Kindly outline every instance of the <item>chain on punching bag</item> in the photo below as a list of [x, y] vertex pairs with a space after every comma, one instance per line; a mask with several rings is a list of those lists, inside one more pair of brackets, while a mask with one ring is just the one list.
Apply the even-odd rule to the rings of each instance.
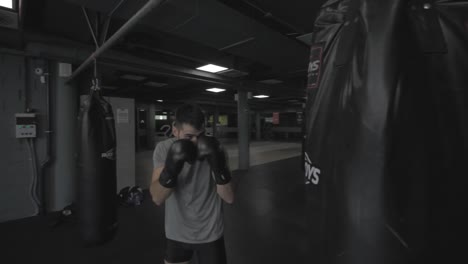
[[116, 146], [115, 126], [113, 113], [111, 105], [103, 99], [100, 93], [98, 80], [94, 79], [90, 93], [82, 104], [80, 114], [80, 133], [78, 191], [78, 211], [81, 237], [85, 244], [91, 246], [104, 243], [112, 239], [116, 231], [117, 225], [116, 182], [116, 158], [115, 154]]

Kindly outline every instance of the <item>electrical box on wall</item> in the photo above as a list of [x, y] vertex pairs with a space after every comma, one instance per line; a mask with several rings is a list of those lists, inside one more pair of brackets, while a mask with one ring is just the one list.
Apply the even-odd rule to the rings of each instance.
[[16, 115], [15, 113], [16, 123], [16, 138], [35, 138], [36, 136], [36, 127], [37, 123], [36, 118], [36, 114], [32, 113], [17, 113]]

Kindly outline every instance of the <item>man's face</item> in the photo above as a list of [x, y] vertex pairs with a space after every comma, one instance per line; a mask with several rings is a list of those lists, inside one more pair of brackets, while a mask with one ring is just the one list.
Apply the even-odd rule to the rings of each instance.
[[205, 133], [204, 129], [200, 130], [195, 129], [194, 127], [188, 124], [183, 124], [179, 126], [173, 126], [173, 135], [178, 139], [188, 139], [195, 143], [197, 142], [198, 137]]

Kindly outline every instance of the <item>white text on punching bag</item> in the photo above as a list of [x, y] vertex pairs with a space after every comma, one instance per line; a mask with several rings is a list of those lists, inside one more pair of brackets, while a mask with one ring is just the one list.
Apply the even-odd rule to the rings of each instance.
[[319, 177], [321, 172], [320, 169], [312, 165], [312, 163], [307, 153], [305, 153], [305, 164], [304, 162], [305, 170], [305, 182], [306, 184], [310, 184], [312, 183], [316, 185], [319, 183]]
[[320, 65], [320, 60], [316, 60], [314, 61], [309, 64], [309, 68], [308, 71], [310, 72], [314, 72], [318, 70]]

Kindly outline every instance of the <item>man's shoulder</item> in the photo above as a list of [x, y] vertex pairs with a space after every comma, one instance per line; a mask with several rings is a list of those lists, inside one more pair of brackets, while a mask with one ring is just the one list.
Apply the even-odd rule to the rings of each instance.
[[157, 143], [156, 146], [156, 150], [161, 149], [168, 149], [176, 139], [174, 138], [169, 138], [167, 139], [166, 139]]

